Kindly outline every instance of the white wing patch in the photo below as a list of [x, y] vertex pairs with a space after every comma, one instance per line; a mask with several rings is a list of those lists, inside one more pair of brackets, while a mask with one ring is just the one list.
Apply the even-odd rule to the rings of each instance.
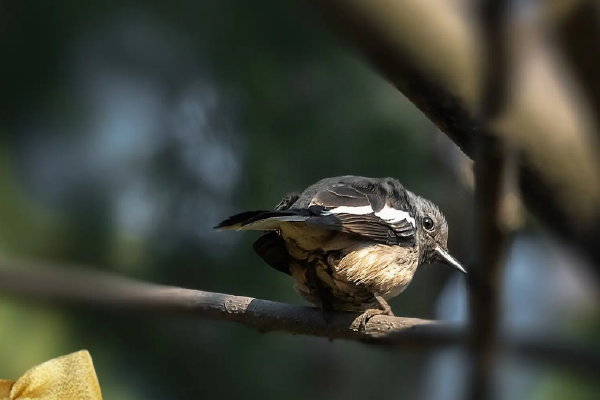
[[[389, 223], [396, 223], [405, 220], [409, 222], [414, 227], [416, 227], [415, 219], [411, 217], [409, 213], [405, 211], [392, 208], [387, 205], [374, 215]], [[352, 207], [348, 206], [341, 206], [327, 211], [323, 211], [320, 215], [343, 214], [364, 215], [373, 213], [373, 209], [369, 206]]]
[[390, 207], [386, 204], [384, 208], [380, 211], [374, 214], [384, 220], [391, 223], [396, 223], [405, 220], [409, 222], [413, 227], [416, 227], [416, 223], [414, 218], [410, 216], [408, 212], [402, 210], [398, 210]]
[[347, 214], [362, 215], [373, 213], [373, 209], [369, 206], [352, 207], [348, 206], [341, 206], [336, 208], [329, 210], [330, 213], [335, 214], [339, 214], [343, 213]]

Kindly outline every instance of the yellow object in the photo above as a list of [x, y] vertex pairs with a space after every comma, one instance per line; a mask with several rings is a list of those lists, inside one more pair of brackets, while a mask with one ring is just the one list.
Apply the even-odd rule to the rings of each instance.
[[101, 391], [90, 354], [83, 350], [47, 361], [30, 369], [16, 381], [6, 380], [0, 380], [0, 400], [102, 400]]

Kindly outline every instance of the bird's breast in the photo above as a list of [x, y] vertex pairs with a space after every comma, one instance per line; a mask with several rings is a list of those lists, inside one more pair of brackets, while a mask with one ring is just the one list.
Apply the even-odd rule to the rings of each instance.
[[[377, 292], [387, 300], [394, 297], [403, 291], [411, 281], [418, 264], [416, 249], [368, 243], [359, 244], [355, 243], [341, 250], [325, 252], [307, 252], [302, 249], [295, 249], [303, 254], [303, 258], [292, 261], [290, 268], [290, 273], [294, 278], [297, 289], [302, 296], [313, 304], [318, 304], [320, 298], [316, 294], [319, 286], [326, 289], [332, 296], [333, 308], [342, 310], [355, 311], [369, 308], [378, 307], [372, 292]], [[311, 270], [316, 273], [311, 280]], [[315, 275], [318, 282], [314, 282]]]
[[411, 281], [418, 265], [418, 253], [415, 247], [411, 246], [404, 247], [396, 245], [392, 246], [381, 244], [366, 244], [362, 243], [347, 249], [346, 253], [339, 261], [335, 267], [335, 273], [344, 279], [357, 285], [366, 287], [381, 294], [386, 300], [397, 295], [406, 288]]

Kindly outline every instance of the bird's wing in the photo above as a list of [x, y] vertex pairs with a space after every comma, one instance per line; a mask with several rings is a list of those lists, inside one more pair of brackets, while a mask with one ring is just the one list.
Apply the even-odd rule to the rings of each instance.
[[405, 242], [414, 237], [416, 230], [415, 220], [408, 211], [391, 208], [386, 202], [386, 192], [381, 193], [375, 188], [368, 189], [347, 184], [337, 184], [321, 190], [317, 192], [311, 201], [309, 208], [321, 210], [318, 216], [312, 217], [305, 222], [309, 224], [329, 229], [339, 230], [344, 232], [357, 234], [376, 242], [391, 244], [397, 244]]

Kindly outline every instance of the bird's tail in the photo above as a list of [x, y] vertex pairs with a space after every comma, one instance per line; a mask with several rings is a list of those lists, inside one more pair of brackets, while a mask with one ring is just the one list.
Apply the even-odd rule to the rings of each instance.
[[288, 210], [284, 211], [250, 211], [237, 214], [230, 217], [218, 224], [214, 229], [221, 230], [259, 230], [264, 231], [273, 230], [277, 230], [282, 222], [302, 222], [307, 220], [311, 216], [302, 210]]

